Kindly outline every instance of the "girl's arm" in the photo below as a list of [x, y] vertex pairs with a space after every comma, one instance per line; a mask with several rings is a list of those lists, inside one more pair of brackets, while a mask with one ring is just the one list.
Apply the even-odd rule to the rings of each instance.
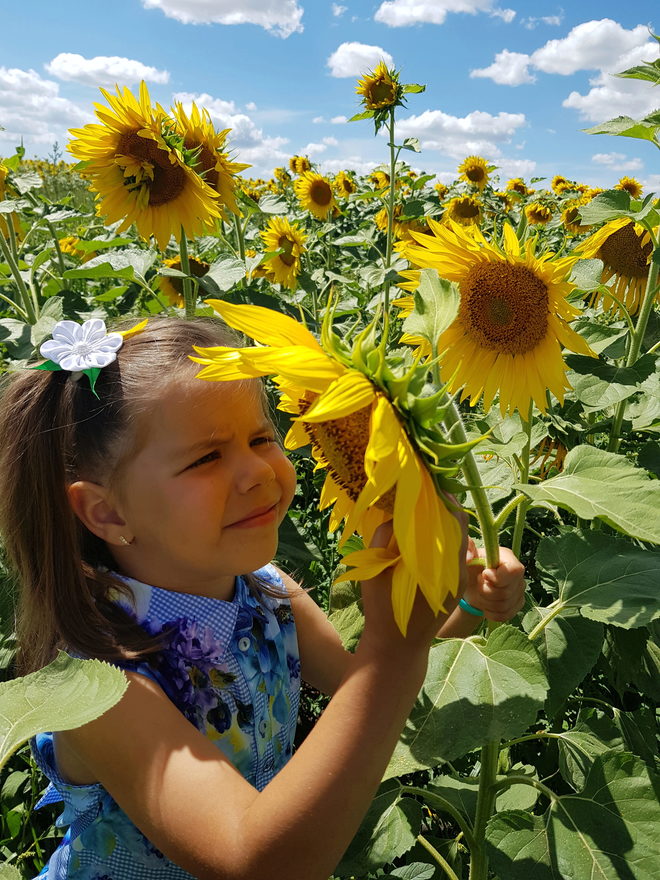
[[[61, 735], [92, 778], [100, 781], [145, 835], [173, 861], [202, 880], [326, 880], [346, 849], [371, 801], [425, 676], [429, 647], [439, 624], [423, 599], [417, 599], [405, 639], [394, 624], [391, 607], [391, 577], [386, 573], [361, 585], [366, 625], [355, 655], [348, 655], [334, 695], [321, 717], [292, 759], [261, 793], [257, 792], [210, 741], [186, 720], [152, 680], [130, 673], [130, 686], [121, 701], [98, 720]], [[302, 641], [314, 637], [314, 622], [309, 633], [303, 632]], [[327, 644], [334, 659], [336, 643], [330, 638]], [[329, 638], [321, 629], [319, 638]]]

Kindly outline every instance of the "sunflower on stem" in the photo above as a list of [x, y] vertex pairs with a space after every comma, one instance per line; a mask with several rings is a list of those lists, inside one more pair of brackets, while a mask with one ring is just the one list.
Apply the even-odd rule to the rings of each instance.
[[[498, 394], [502, 416], [517, 409], [525, 420], [532, 400], [543, 413], [547, 407], [547, 390], [562, 402], [569, 385], [561, 346], [581, 354], [594, 355], [589, 346], [569, 325], [580, 313], [567, 299], [574, 287], [568, 279], [578, 254], [559, 258], [551, 253], [536, 254], [537, 240], [533, 237], [522, 243], [509, 223], [504, 224], [501, 244], [490, 243], [476, 227], [465, 228], [449, 220], [442, 224], [429, 220], [432, 235], [411, 234], [416, 243], [402, 243], [396, 247], [414, 266], [435, 269], [441, 277], [458, 284], [460, 298], [457, 315], [448, 328], [441, 333], [436, 343], [441, 365], [449, 378], [448, 387], [451, 393], [462, 390], [462, 399], [469, 398], [472, 407], [481, 397], [487, 411]], [[409, 282], [400, 286], [414, 291], [419, 282], [419, 271], [403, 272]]]
[[440, 427], [448, 398], [444, 388], [430, 390], [428, 368], [410, 355], [385, 356], [373, 323], [367, 326], [350, 346], [332, 330], [331, 309], [326, 312], [320, 344], [305, 326], [285, 315], [262, 307], [211, 300], [210, 304], [229, 325], [255, 339], [261, 345], [247, 348], [217, 347], [196, 349], [194, 360], [203, 366], [198, 378], [224, 382], [269, 374], [280, 391], [280, 409], [292, 414], [292, 426], [284, 442], [287, 449], [295, 449], [310, 444], [319, 466], [328, 470], [321, 497], [321, 507], [332, 507], [330, 526], [334, 531], [344, 522], [340, 547], [355, 531], [368, 543], [379, 525], [392, 518], [394, 535], [388, 548], [370, 548], [349, 553], [343, 561], [350, 569], [341, 579], [367, 579], [391, 567], [393, 576], [392, 597], [394, 617], [404, 635], [418, 588], [436, 614], [443, 609], [448, 593], [455, 595], [458, 583], [458, 555], [461, 539], [459, 523], [449, 508], [445, 492], [457, 488], [454, 479], [463, 458], [481, 438], [458, 444], [449, 442]]
[[301, 174], [294, 184], [294, 190], [303, 208], [311, 213], [319, 220], [325, 220], [333, 213], [337, 206], [332, 185], [326, 178], [316, 172], [308, 171]]

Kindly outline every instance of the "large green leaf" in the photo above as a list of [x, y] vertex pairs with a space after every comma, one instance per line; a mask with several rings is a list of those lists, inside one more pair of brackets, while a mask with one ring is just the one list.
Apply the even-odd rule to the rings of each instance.
[[[428, 801], [429, 806], [436, 812], [443, 812], [442, 801], [446, 802], [472, 823], [474, 822], [480, 782], [478, 777], [464, 777], [440, 776], [435, 778], [426, 787], [432, 797]], [[510, 809], [531, 809], [538, 799], [539, 792], [531, 786], [524, 784], [515, 784], [501, 791], [496, 798], [496, 809], [500, 811]], [[536, 769], [530, 765], [515, 764], [507, 774], [498, 774], [496, 781], [500, 781], [510, 775], [537, 778]]]
[[10, 864], [0, 864], [0, 880], [23, 880], [23, 876], [17, 868]]
[[502, 625], [493, 631], [488, 638], [449, 639], [441, 641], [431, 649], [426, 680], [386, 771], [386, 777], [396, 776], [419, 769], [432, 767], [444, 760], [452, 760], [480, 747], [486, 742], [520, 735], [535, 719], [547, 693], [547, 679], [537, 652], [524, 633], [512, 626]]
[[658, 586], [660, 582], [660, 552], [641, 549], [627, 540], [598, 532], [590, 531], [585, 533], [571, 532], [556, 538], [545, 538], [539, 543], [536, 560], [538, 570], [544, 583], [558, 597], [552, 608], [556, 615], [567, 609], [578, 609], [584, 617], [627, 628], [644, 626], [660, 616], [660, 606], [658, 602]]
[[[550, 717], [554, 716], [562, 704], [593, 667], [599, 657], [603, 643], [604, 631], [602, 624], [586, 619], [574, 608], [566, 608], [560, 616], [552, 618], [534, 641], [545, 667], [548, 678], [549, 688], [546, 703], [546, 711]], [[538, 625], [542, 619], [552, 613], [548, 608], [535, 607], [526, 614], [523, 620], [523, 627], [528, 632]]]
[[35, 734], [45, 731], [68, 730], [82, 725], [98, 717], [118, 702], [126, 690], [128, 683], [124, 673], [117, 668], [98, 660], [79, 660], [61, 652], [53, 662], [37, 672], [0, 684], [0, 769], [14, 751]]
[[78, 268], [67, 270], [62, 276], [67, 279], [86, 278], [100, 279], [105, 278], [120, 278], [132, 280], [139, 278], [142, 282], [146, 273], [156, 259], [156, 252], [134, 248], [100, 255], [88, 261]]
[[603, 652], [604, 668], [613, 687], [622, 695], [626, 692], [635, 689], [647, 696], [656, 703], [660, 703], [660, 639], [656, 631], [660, 630], [660, 626], [657, 622], [649, 628], [644, 627], [628, 630], [617, 627], [608, 627]]
[[604, 409], [632, 396], [642, 388], [642, 383], [655, 373], [658, 359], [656, 355], [648, 354], [641, 358], [631, 367], [619, 366], [603, 360], [581, 355], [569, 355], [565, 358], [567, 366], [572, 370], [567, 376], [577, 398], [593, 410]]
[[609, 716], [604, 711], [590, 707], [580, 709], [575, 726], [558, 734], [557, 739], [559, 754], [559, 770], [565, 781], [576, 791], [583, 787], [595, 760], [598, 756], [614, 749], [624, 751], [623, 739], [620, 731]]
[[432, 269], [421, 269], [420, 274], [420, 283], [414, 294], [414, 309], [403, 323], [403, 332], [422, 337], [428, 341], [434, 350], [439, 336], [446, 330], [455, 319], [460, 301], [460, 297], [457, 285], [439, 277], [437, 271]]
[[627, 116], [619, 116], [597, 126], [583, 130], [587, 133], [594, 134], [606, 134], [618, 136], [625, 136], [640, 139], [654, 141], [656, 137], [656, 133], [659, 126], [650, 122], [639, 121]]
[[362, 823], [336, 871], [341, 876], [364, 876], [370, 871], [389, 863], [412, 848], [420, 831], [421, 821], [421, 804], [409, 797], [401, 797], [401, 786], [392, 780], [381, 785]]
[[562, 473], [538, 485], [520, 485], [515, 487], [530, 497], [535, 505], [543, 501], [568, 509], [584, 520], [598, 518], [619, 531], [642, 540], [660, 543], [660, 482], [650, 479], [648, 473], [636, 467], [624, 456], [604, 451], [588, 445], [581, 445], [571, 450], [566, 457]]
[[486, 836], [492, 865], [498, 876], [507, 880], [581, 880], [657, 880], [660, 855], [660, 809], [656, 792], [657, 780], [641, 760], [627, 753], [609, 752], [595, 759], [582, 793], [555, 798], [543, 817], [520, 811], [512, 811], [495, 815], [487, 825]]

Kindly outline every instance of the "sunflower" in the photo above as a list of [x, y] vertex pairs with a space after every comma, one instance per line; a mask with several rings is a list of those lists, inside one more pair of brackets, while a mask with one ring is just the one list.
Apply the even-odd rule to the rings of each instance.
[[552, 211], [550, 207], [540, 202], [533, 202], [525, 207], [525, 213], [527, 220], [530, 225], [546, 225], [552, 218]]
[[302, 174], [311, 170], [311, 164], [308, 158], [304, 156], [295, 155], [289, 159], [289, 166], [291, 171], [296, 174]]
[[[417, 218], [410, 220], [401, 220], [402, 213], [403, 209], [401, 203], [394, 206], [393, 232], [396, 238], [403, 241], [411, 239], [411, 232], [418, 232], [422, 233], [428, 230], [426, 218]], [[388, 212], [386, 206], [378, 211], [374, 217], [374, 224], [382, 231], [387, 231], [388, 223]]]
[[302, 174], [294, 183], [294, 190], [303, 208], [309, 211], [319, 220], [325, 220], [328, 216], [337, 207], [331, 183], [323, 176], [315, 172], [308, 171]]
[[472, 196], [459, 196], [451, 199], [445, 207], [446, 211], [446, 216], [448, 219], [465, 226], [476, 225], [480, 224], [482, 217], [482, 205], [479, 199]]
[[291, 289], [295, 289], [301, 268], [301, 254], [305, 251], [304, 242], [306, 237], [296, 224], [283, 217], [272, 217], [266, 229], [260, 232], [267, 252], [280, 251], [261, 264], [270, 279]]
[[279, 166], [274, 169], [273, 175], [275, 179], [282, 187], [286, 187], [291, 181], [291, 177], [288, 171], [283, 167]]
[[586, 342], [567, 325], [580, 313], [566, 300], [573, 287], [567, 279], [578, 255], [560, 258], [550, 253], [535, 255], [536, 241], [533, 237], [522, 244], [511, 226], [505, 222], [501, 248], [487, 241], [479, 230], [473, 227], [468, 230], [450, 221], [440, 224], [430, 219], [432, 235], [422, 236], [412, 233], [417, 244], [405, 244], [398, 249], [414, 266], [435, 268], [442, 277], [459, 284], [460, 304], [456, 319], [439, 338], [436, 346], [452, 392], [463, 389], [462, 399], [469, 398], [472, 406], [483, 396], [484, 409], [488, 410], [498, 392], [502, 415], [517, 408], [525, 418], [532, 398], [542, 412], [547, 408], [546, 390], [550, 391], [562, 402], [568, 385], [561, 346], [583, 354], [593, 354]]
[[574, 184], [570, 181], [561, 175], [555, 175], [552, 180], [551, 187], [555, 194], [559, 195], [569, 189], [573, 188]]
[[182, 226], [190, 237], [202, 232], [209, 223], [219, 216], [218, 193], [211, 188], [185, 159], [181, 151], [169, 145], [164, 136], [173, 124], [159, 105], [152, 107], [147, 86], [142, 82], [138, 101], [127, 88], [114, 95], [100, 89], [110, 106], [96, 105], [96, 114], [102, 124], [89, 124], [80, 129], [69, 130], [74, 138], [69, 144], [68, 150], [85, 164], [80, 173], [90, 179], [91, 188], [97, 193], [96, 214], [105, 218], [107, 223], [119, 223], [118, 231], [123, 231], [134, 223], [143, 238], [155, 237], [161, 250], [166, 247], [172, 235], [179, 236]]
[[565, 202], [561, 215], [561, 219], [564, 226], [567, 230], [575, 234], [579, 234], [588, 230], [591, 226], [582, 224], [580, 216], [580, 209], [585, 203], [584, 199], [580, 198]]
[[226, 210], [234, 214], [239, 213], [235, 197], [236, 183], [235, 176], [251, 166], [231, 161], [226, 150], [226, 139], [230, 129], [216, 132], [207, 109], [200, 110], [193, 101], [189, 116], [185, 111], [181, 103], [177, 101], [172, 108], [176, 124], [176, 131], [183, 139], [183, 145], [186, 150], [194, 152], [195, 169], [209, 186], [220, 195], [218, 207], [224, 220], [228, 219]]
[[[170, 276], [162, 275], [158, 277], [157, 283], [162, 291], [165, 295], [170, 304], [180, 307], [184, 307], [183, 279], [175, 276]], [[209, 264], [189, 255], [189, 260], [190, 274], [196, 277], [201, 277], [206, 274], [209, 268]], [[169, 268], [181, 271], [181, 262], [180, 257], [165, 259], [164, 265]]]
[[[603, 261], [601, 284], [607, 284], [611, 279], [615, 279], [612, 291], [617, 298], [622, 301], [630, 314], [636, 314], [640, 307], [644, 294], [649, 271], [649, 264], [653, 248], [650, 235], [643, 227], [628, 218], [622, 217], [610, 221], [582, 242], [576, 250], [582, 258], [596, 258]], [[611, 298], [597, 290], [591, 299], [592, 305], [601, 300], [605, 310], [619, 310], [619, 306]]]
[[615, 186], [614, 189], [622, 190], [628, 192], [633, 199], [639, 199], [641, 196], [643, 191], [643, 187], [637, 179], [631, 177], [623, 176]]
[[515, 192], [523, 196], [528, 195], [535, 191], [528, 188], [525, 182], [522, 178], [512, 178], [507, 183], [505, 189], [511, 192]]
[[357, 186], [352, 176], [341, 170], [335, 177], [333, 184], [335, 191], [340, 197], [347, 197], [356, 191]]
[[510, 192], [504, 191], [493, 191], [493, 196], [501, 203], [504, 210], [509, 211], [513, 206], [513, 199]]
[[479, 156], [468, 156], [458, 167], [458, 172], [462, 180], [475, 186], [482, 191], [488, 181], [489, 173], [489, 166], [485, 159]]
[[261, 307], [214, 300], [209, 302], [229, 325], [256, 339], [261, 347], [196, 349], [199, 356], [191, 358], [204, 366], [197, 377], [221, 382], [271, 374], [282, 395], [279, 407], [293, 415], [293, 424], [285, 439], [285, 447], [292, 450], [310, 444], [320, 467], [328, 469], [321, 495], [321, 508], [333, 506], [329, 526], [334, 531], [344, 522], [340, 547], [356, 531], [368, 545], [377, 526], [392, 518], [394, 538], [387, 548], [361, 550], [348, 554], [342, 561], [352, 569], [341, 579], [363, 580], [391, 567], [393, 614], [404, 635], [418, 587], [435, 613], [442, 609], [448, 593], [455, 594], [458, 580], [458, 551], [461, 540], [461, 529], [440, 498], [434, 480], [405, 429], [402, 416], [384, 387], [354, 365], [350, 356], [341, 359], [336, 351], [328, 352], [327, 327], [323, 329], [327, 344], [323, 348], [305, 327], [286, 315]]
[[362, 96], [362, 103], [367, 110], [377, 111], [393, 107], [400, 103], [403, 94], [403, 90], [396, 72], [388, 68], [384, 61], [380, 61], [373, 70], [363, 75], [363, 78], [359, 80], [356, 89], [356, 93]]
[[375, 189], [383, 189], [390, 186], [390, 176], [385, 172], [376, 170], [369, 175], [367, 179], [373, 185]]
[[437, 194], [439, 199], [441, 200], [445, 198], [449, 191], [449, 187], [442, 182], [434, 183], [434, 189]]

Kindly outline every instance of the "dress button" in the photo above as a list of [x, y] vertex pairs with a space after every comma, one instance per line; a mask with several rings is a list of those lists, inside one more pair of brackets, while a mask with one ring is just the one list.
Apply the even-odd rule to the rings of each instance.
[[238, 647], [241, 652], [246, 652], [250, 647], [251, 643], [249, 637], [241, 637], [238, 642]]
[[258, 728], [259, 734], [263, 737], [266, 735], [267, 725], [266, 719], [262, 719], [259, 723]]

